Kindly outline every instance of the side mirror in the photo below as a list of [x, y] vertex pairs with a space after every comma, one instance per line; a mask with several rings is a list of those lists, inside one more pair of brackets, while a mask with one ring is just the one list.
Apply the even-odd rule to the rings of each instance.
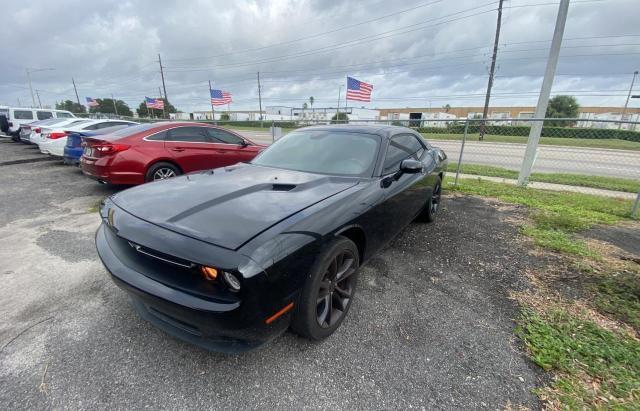
[[406, 159], [401, 162], [400, 167], [400, 171], [404, 174], [413, 174], [422, 173], [424, 166], [422, 162], [417, 160], [410, 159]]
[[403, 174], [415, 174], [423, 172], [424, 166], [421, 161], [410, 159], [406, 159], [401, 162], [399, 170], [394, 174], [385, 178], [382, 182], [382, 187], [385, 188], [390, 186], [393, 181], [398, 181]]
[[246, 147], [250, 144], [245, 140], [243, 139], [241, 143], [240, 144], [241, 147]]

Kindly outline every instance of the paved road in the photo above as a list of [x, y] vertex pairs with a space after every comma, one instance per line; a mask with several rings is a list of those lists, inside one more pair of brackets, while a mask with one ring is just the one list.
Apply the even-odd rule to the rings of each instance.
[[[534, 172], [570, 173], [640, 179], [640, 151], [620, 150], [611, 150], [557, 146], [540, 146], [539, 151], [534, 168]], [[519, 171], [526, 145], [521, 144], [480, 142], [472, 141], [466, 143], [463, 158], [463, 163], [498, 166]], [[461, 141], [439, 140], [428, 140], [433, 144], [443, 148], [453, 163], [458, 161], [461, 145]], [[238, 131], [242, 134], [255, 141], [267, 144], [271, 143], [271, 136], [268, 132], [256, 131]]]
[[51, 161], [4, 165], [12, 158], [27, 158], [24, 145], [0, 142], [0, 242], [0, 409], [411, 409], [499, 409], [522, 406], [536, 409], [540, 406], [531, 390], [540, 383], [540, 373], [520, 351], [512, 331], [517, 308], [509, 298], [509, 291], [524, 289], [525, 271], [540, 260], [528, 255], [524, 246], [514, 242], [518, 229], [505, 222], [514, 211], [497, 210], [482, 200], [464, 197], [448, 198], [441, 218], [433, 225], [413, 224], [361, 271], [353, 308], [340, 330], [325, 342], [314, 344], [287, 333], [262, 350], [239, 356], [216, 355], [175, 340], [137, 317], [124, 293], [113, 284], [96, 256], [92, 235], [100, 222], [96, 213], [88, 211], [99, 199], [117, 190], [84, 178], [78, 169]]

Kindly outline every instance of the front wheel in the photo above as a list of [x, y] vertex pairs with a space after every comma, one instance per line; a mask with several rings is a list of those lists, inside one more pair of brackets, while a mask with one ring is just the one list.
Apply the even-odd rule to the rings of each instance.
[[350, 240], [340, 236], [332, 241], [319, 256], [311, 269], [304, 286], [292, 320], [291, 327], [295, 332], [304, 337], [314, 340], [321, 340], [329, 336], [339, 327], [346, 316], [354, 297], [356, 287], [359, 264], [359, 254], [357, 246]]

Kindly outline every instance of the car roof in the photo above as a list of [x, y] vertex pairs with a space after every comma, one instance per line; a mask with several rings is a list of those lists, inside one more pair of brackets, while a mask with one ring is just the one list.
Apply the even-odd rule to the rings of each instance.
[[321, 125], [306, 127], [304, 127], [304, 130], [329, 130], [341, 132], [351, 132], [375, 134], [385, 138], [389, 138], [394, 135], [400, 133], [409, 133], [416, 134], [415, 130], [406, 127], [389, 125], [371, 124], [333, 124], [331, 125]]

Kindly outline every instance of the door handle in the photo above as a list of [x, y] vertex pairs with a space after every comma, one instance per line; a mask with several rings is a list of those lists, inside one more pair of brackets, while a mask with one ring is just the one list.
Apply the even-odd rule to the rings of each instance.
[[184, 148], [176, 147], [175, 148], [171, 148], [171, 150], [177, 152], [181, 152], [185, 150]]

